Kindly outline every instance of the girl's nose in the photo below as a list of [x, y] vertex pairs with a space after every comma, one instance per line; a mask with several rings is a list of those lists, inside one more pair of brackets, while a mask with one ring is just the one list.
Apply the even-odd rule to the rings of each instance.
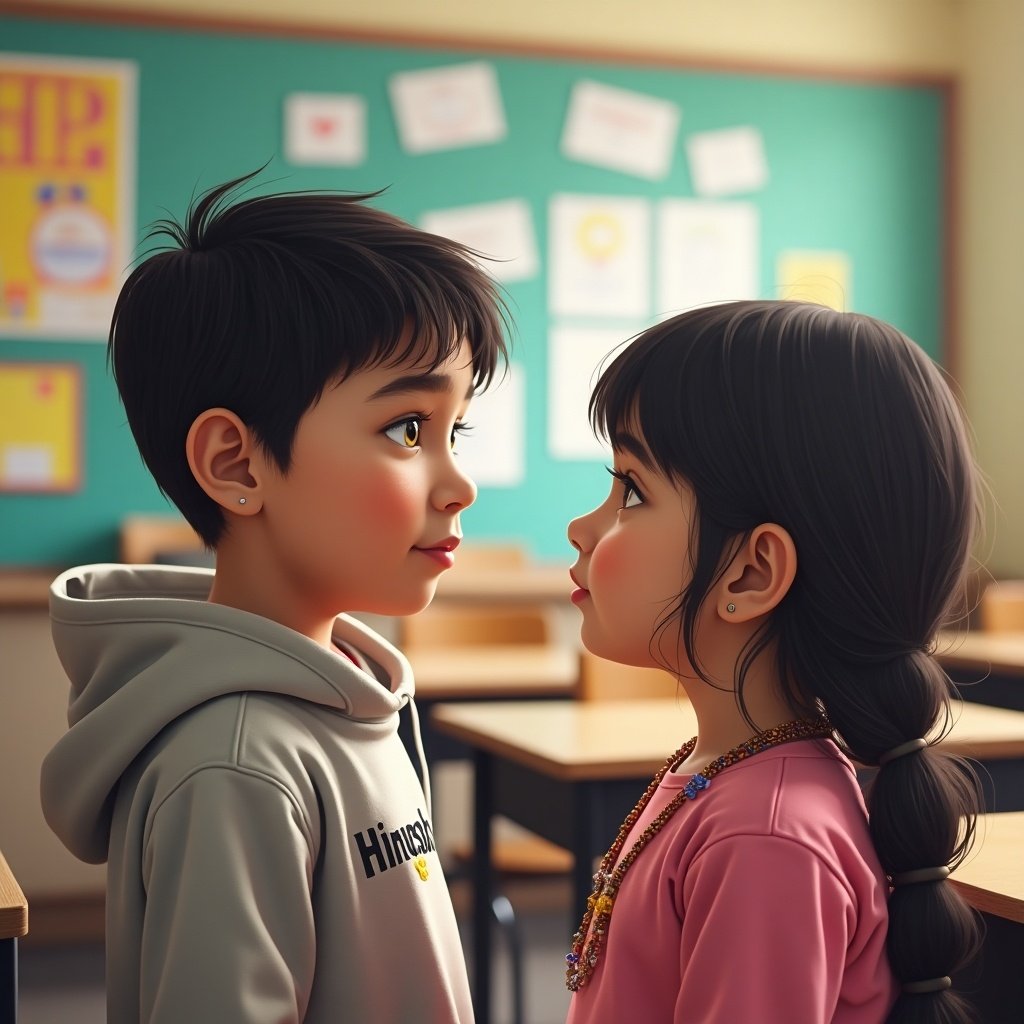
[[591, 545], [589, 525], [588, 521], [591, 513], [574, 519], [568, 524], [567, 533], [569, 542], [579, 553], [585, 553]]

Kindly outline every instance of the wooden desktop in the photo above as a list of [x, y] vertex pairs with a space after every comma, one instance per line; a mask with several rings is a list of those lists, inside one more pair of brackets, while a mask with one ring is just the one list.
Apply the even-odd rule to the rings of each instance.
[[2, 853], [0, 853], [0, 1024], [16, 1024], [18, 1009], [18, 971], [17, 940], [28, 933], [28, 908], [26, 899], [17, 881], [11, 871]]
[[[473, 752], [475, 780], [473, 885], [474, 963], [474, 998], [479, 1022], [490, 1020], [491, 960], [489, 909], [493, 895], [491, 821], [500, 814], [573, 852], [572, 915], [580, 911], [590, 890], [594, 858], [602, 854], [623, 819], [669, 753], [696, 731], [696, 719], [688, 702], [682, 698], [628, 702], [534, 701], [471, 703], [436, 706], [432, 714], [432, 728], [457, 740]], [[967, 703], [956, 706], [953, 732], [942, 741], [945, 750], [979, 760], [988, 775], [1002, 769], [1012, 794], [1024, 801], [1024, 712]]]

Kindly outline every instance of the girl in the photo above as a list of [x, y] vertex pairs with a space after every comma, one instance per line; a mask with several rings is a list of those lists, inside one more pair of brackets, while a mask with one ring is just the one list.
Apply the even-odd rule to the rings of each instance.
[[[667, 667], [680, 680], [696, 712], [700, 733], [674, 753], [626, 820], [599, 869], [583, 921], [567, 957], [571, 1024], [616, 1024], [620, 1021], [789, 1024], [969, 1021], [969, 1012], [949, 984], [976, 944], [974, 917], [944, 879], [968, 851], [978, 798], [972, 775], [932, 743], [949, 716], [949, 682], [928, 651], [964, 576], [977, 518], [975, 473], [957, 403], [931, 359], [893, 327], [867, 317], [789, 302], [739, 302], [686, 312], [643, 333], [603, 372], [590, 403], [591, 420], [614, 448], [611, 494], [600, 507], [569, 524], [584, 645], [595, 654], [624, 664]], [[864, 805], [851, 759], [878, 768]]]

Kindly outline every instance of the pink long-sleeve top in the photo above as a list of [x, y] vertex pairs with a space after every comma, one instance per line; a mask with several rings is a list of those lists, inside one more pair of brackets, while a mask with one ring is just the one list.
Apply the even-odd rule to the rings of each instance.
[[[888, 887], [870, 839], [866, 811], [853, 767], [831, 741], [805, 740], [778, 746], [723, 770], [695, 800], [685, 802], [629, 869], [617, 897], [602, 957], [587, 985], [573, 996], [567, 1024], [733, 1024], [742, 1020], [770, 1024], [882, 1024], [897, 995], [885, 953]], [[690, 779], [689, 775], [667, 774], [633, 830], [623, 852]]]

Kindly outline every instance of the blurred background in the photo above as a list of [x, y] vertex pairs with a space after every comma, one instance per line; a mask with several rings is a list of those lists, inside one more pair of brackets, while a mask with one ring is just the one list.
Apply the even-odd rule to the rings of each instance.
[[[202, 558], [139, 461], [108, 371], [104, 342], [112, 299], [151, 222], [184, 211], [202, 190], [265, 165], [259, 189], [387, 190], [375, 203], [403, 218], [491, 253], [515, 323], [512, 373], [473, 405], [461, 454], [480, 485], [480, 500], [463, 517], [467, 541], [517, 548], [534, 569], [559, 573], [571, 562], [565, 523], [602, 499], [606, 458], [585, 424], [586, 398], [600, 360], [633, 333], [688, 304], [737, 297], [806, 297], [882, 317], [906, 331], [949, 371], [962, 395], [991, 495], [978, 579], [1024, 578], [1023, 351], [1019, 305], [1024, 219], [1024, 5], [1017, 0], [519, 0], [515, 3], [315, 0], [68, 0], [0, 4], [0, 688], [0, 846], [36, 912], [24, 949], [86, 950], [62, 966], [95, 990], [102, 911], [102, 869], [77, 864], [49, 834], [37, 806], [38, 762], [63, 729], [66, 685], [49, 643], [47, 582], [67, 566], [91, 561]], [[548, 576], [533, 595], [548, 603], [544, 640], [570, 650], [575, 641], [562, 587]], [[455, 841], [468, 834], [469, 776], [443, 773], [448, 835]], [[58, 961], [25, 961], [29, 977], [49, 977]]]

